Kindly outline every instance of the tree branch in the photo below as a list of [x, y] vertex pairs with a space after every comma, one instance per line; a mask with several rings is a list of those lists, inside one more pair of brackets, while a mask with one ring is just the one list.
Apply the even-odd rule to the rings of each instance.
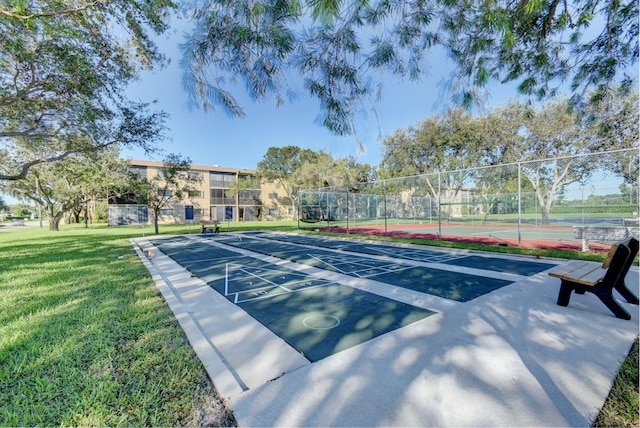
[[62, 10], [61, 11], [51, 12], [34, 13], [29, 15], [21, 15], [4, 9], [0, 9], [0, 14], [10, 18], [21, 20], [25, 21], [37, 17], [54, 17], [72, 14], [83, 11], [87, 10], [99, 4], [105, 4], [110, 2], [107, 0], [97, 0], [84, 6]]
[[0, 180], [13, 181], [25, 179], [31, 167], [39, 164], [59, 161], [73, 154], [87, 152], [97, 151], [101, 149], [117, 143], [117, 141], [112, 141], [95, 146], [71, 150], [68, 150], [58, 155], [34, 160], [23, 164], [19, 173], [12, 175], [6, 175], [0, 174]]

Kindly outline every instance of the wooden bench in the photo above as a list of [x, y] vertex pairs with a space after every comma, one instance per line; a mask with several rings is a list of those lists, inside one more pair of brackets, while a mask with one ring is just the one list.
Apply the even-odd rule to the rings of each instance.
[[638, 240], [631, 238], [629, 240], [613, 245], [609, 254], [602, 266], [583, 261], [573, 260], [552, 269], [548, 274], [553, 277], [561, 278], [561, 284], [557, 304], [561, 306], [568, 306], [572, 290], [581, 295], [587, 292], [593, 293], [619, 318], [630, 320], [631, 316], [616, 300], [613, 295], [613, 290], [618, 291], [627, 302], [638, 305], [638, 298], [628, 288], [625, 283], [625, 278], [638, 251]]

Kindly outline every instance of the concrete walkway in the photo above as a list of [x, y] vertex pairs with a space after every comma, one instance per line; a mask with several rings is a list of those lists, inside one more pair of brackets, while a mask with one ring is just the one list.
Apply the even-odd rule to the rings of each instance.
[[[366, 280], [347, 277], [262, 256], [256, 257], [372, 292], [380, 292], [439, 313], [311, 364], [285, 342], [215, 291], [154, 248], [150, 239], [139, 238], [133, 241], [135, 248], [178, 320], [220, 394], [225, 397], [240, 426], [590, 426], [605, 400], [621, 364], [639, 332], [638, 306], [622, 303], [632, 314], [632, 321], [618, 319], [593, 295], [573, 295], [568, 308], [555, 305], [560, 282], [542, 272], [465, 303], [459, 303]], [[634, 266], [627, 276], [627, 283], [637, 295], [639, 287], [638, 269]]]

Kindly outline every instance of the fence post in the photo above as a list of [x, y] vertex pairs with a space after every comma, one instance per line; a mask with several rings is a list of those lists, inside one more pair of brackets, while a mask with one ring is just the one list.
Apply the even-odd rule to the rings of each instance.
[[[300, 229], [300, 223], [301, 203], [301, 195], [305, 193], [299, 191], [298, 195], [297, 208], [297, 227], [299, 231]], [[294, 205], [292, 202], [292, 207], [295, 211]]]
[[521, 163], [519, 162], [517, 163], [518, 169], [518, 220], [517, 225], [518, 245], [519, 249], [522, 247], [521, 238], [521, 222], [522, 214], [521, 209], [522, 211], [521, 200], [522, 195], [521, 190], [522, 190], [521, 173]]
[[346, 193], [346, 203], [347, 207], [346, 218], [346, 222], [347, 234], [349, 234], [349, 196], [348, 187], [345, 187]]
[[386, 180], [383, 180], [383, 197], [384, 217], [384, 234], [387, 235], [387, 202], [386, 197], [387, 199], [386, 192]]
[[438, 211], [438, 240], [440, 240], [442, 236], [441, 231], [441, 216], [442, 212], [441, 207], [441, 174], [442, 173], [438, 172], [438, 205], [437, 203]]
[[327, 226], [331, 226], [330, 225], [331, 209], [329, 203], [329, 193], [325, 191], [326, 197], [326, 205], [327, 209], [326, 210], [327, 222]]

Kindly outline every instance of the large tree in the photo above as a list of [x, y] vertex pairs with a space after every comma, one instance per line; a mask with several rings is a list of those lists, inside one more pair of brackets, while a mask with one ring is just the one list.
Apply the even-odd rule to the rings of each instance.
[[183, 46], [184, 83], [193, 103], [207, 109], [220, 107], [230, 115], [244, 116], [244, 110], [232, 92], [236, 81], [240, 80], [253, 100], [274, 99], [276, 106], [285, 103], [299, 87], [319, 102], [321, 124], [339, 136], [356, 133], [353, 116], [378, 94], [380, 76], [387, 74], [418, 81], [428, 75], [430, 55], [434, 49], [444, 49], [457, 66], [449, 82], [454, 100], [468, 106], [482, 99], [481, 95], [490, 82], [517, 82], [520, 93], [541, 99], [555, 95], [568, 85], [577, 105], [587, 89], [594, 89], [602, 97], [616, 81], [629, 89], [638, 57], [638, 2], [611, 0], [528, 0], [506, 1], [482, 0], [350, 0], [201, 0], [189, 11], [195, 25]]
[[128, 84], [137, 78], [139, 70], [152, 68], [163, 63], [164, 59], [150, 39], [148, 33], [162, 33], [167, 27], [165, 17], [174, 5], [168, 0], [81, 1], [63, 2], [55, 0], [0, 2], [0, 180], [16, 180], [26, 177], [30, 168], [41, 163], [57, 161], [76, 153], [99, 150], [110, 145], [135, 145], [150, 149], [159, 138], [165, 114], [151, 111], [149, 104], [126, 100], [125, 90]]
[[285, 192], [287, 201], [288, 201], [295, 214], [297, 205], [298, 192], [301, 188], [301, 184], [297, 179], [297, 174], [301, 167], [306, 163], [315, 163], [318, 157], [317, 153], [309, 149], [305, 149], [295, 146], [285, 146], [281, 147], [270, 147], [265, 154], [262, 160], [258, 163], [257, 168], [258, 176], [262, 179], [273, 181], [277, 183]]
[[316, 151], [300, 148], [296, 146], [285, 146], [283, 147], [270, 147], [262, 160], [258, 165], [258, 176], [263, 179], [277, 182], [286, 194], [286, 201], [290, 203], [292, 208], [296, 213], [298, 204], [299, 190], [304, 189], [350, 185], [371, 181], [377, 179], [377, 170], [369, 164], [361, 164], [353, 157], [340, 158], [336, 159], [324, 150]]
[[135, 191], [139, 197], [138, 202], [148, 205], [149, 209], [153, 213], [153, 217], [155, 234], [159, 234], [159, 220], [161, 216], [160, 212], [165, 209], [171, 209], [174, 202], [182, 200], [187, 195], [189, 191], [195, 190], [194, 185], [198, 179], [190, 177], [188, 173], [191, 165], [190, 159], [177, 154], [168, 154], [163, 161], [163, 166], [159, 169], [157, 175], [149, 179], [143, 178]]
[[[624, 178], [624, 183], [639, 192], [638, 186], [640, 163], [640, 143], [639, 139], [640, 133], [640, 113], [638, 92], [635, 91], [625, 96], [620, 95], [609, 97], [597, 104], [588, 106], [580, 116], [580, 127], [590, 130], [591, 145], [594, 150], [624, 150], [601, 159], [607, 169]], [[623, 149], [636, 149], [630, 151]]]
[[83, 211], [87, 220], [90, 208], [98, 198], [106, 198], [109, 187], [115, 185], [110, 175], [119, 169], [123, 169], [122, 161], [118, 160], [116, 151], [103, 149], [99, 152], [75, 153], [55, 163], [41, 163], [32, 167], [29, 174], [24, 179], [18, 180], [0, 181], [0, 190], [30, 200], [43, 209], [47, 216], [50, 231], [58, 231], [60, 222], [66, 214], [78, 214]]
[[[425, 174], [423, 182], [433, 196], [439, 190], [431, 178], [437, 177], [440, 191], [453, 195], [467, 179], [473, 179], [477, 194], [487, 209], [492, 209], [498, 202], [512, 201], [518, 189], [533, 193], [542, 213], [544, 223], [548, 221], [551, 208], [556, 198], [570, 184], [583, 181], [598, 168], [609, 170], [622, 177], [631, 186], [637, 186], [638, 156], [638, 94], [615, 91], [597, 103], [583, 105], [581, 110], [570, 108], [569, 100], [559, 98], [538, 107], [527, 103], [511, 102], [482, 116], [473, 118], [451, 111], [442, 117], [434, 116], [407, 130], [398, 130], [384, 141], [383, 169], [391, 176]], [[586, 158], [582, 156], [596, 151], [637, 148], [606, 156]], [[500, 164], [511, 164], [498, 169], [485, 167]], [[457, 171], [453, 174], [429, 175], [443, 171]], [[523, 182], [517, 182], [518, 172], [522, 174]]]
[[443, 116], [435, 116], [425, 119], [415, 127], [411, 127], [406, 131], [401, 130], [384, 140], [382, 166], [388, 176], [396, 177], [422, 174], [422, 189], [415, 187], [407, 189], [413, 193], [420, 192], [420, 196], [430, 195], [434, 196], [439, 195], [445, 198], [441, 202], [453, 201], [469, 176], [471, 172], [468, 168], [478, 165], [483, 154], [484, 142], [484, 125], [482, 121], [467, 114], [460, 107], [447, 111]]

